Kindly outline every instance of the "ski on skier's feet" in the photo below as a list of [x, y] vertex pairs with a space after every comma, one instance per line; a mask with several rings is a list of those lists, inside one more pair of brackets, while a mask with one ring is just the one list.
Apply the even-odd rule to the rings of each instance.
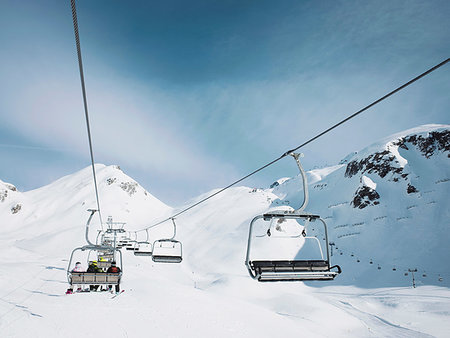
[[111, 297], [111, 299], [113, 299], [122, 294], [125, 290], [120, 290], [122, 291], [118, 292]]

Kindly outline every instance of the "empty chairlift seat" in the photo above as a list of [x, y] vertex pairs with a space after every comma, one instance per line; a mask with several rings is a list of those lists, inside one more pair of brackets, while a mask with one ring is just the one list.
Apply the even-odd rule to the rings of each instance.
[[251, 269], [255, 271], [258, 281], [294, 281], [317, 280], [331, 280], [335, 278], [335, 276], [341, 272], [340, 268], [336, 265], [337, 271], [331, 271], [328, 262], [324, 260], [295, 260], [287, 261], [278, 260], [276, 261], [251, 261]]
[[182, 260], [182, 245], [179, 241], [172, 239], [163, 239], [159, 240], [156, 240], [153, 245], [153, 249], [152, 258], [154, 262], [169, 263], [180, 263]]
[[152, 256], [152, 244], [151, 244], [148, 242], [137, 242], [134, 248], [134, 255], [137, 256]]
[[[318, 215], [300, 214], [293, 212], [276, 212], [257, 216], [253, 219], [250, 226], [246, 262], [249, 273], [251, 277], [261, 282], [299, 281], [324, 280], [333, 280], [341, 271], [340, 266], [330, 266], [328, 244], [328, 238], [326, 224]], [[319, 220], [324, 226], [325, 233], [326, 257], [324, 257], [320, 243], [315, 237], [309, 237], [317, 243], [321, 259], [290, 259], [282, 260], [278, 259], [274, 260], [252, 260], [251, 257], [252, 251], [251, 251], [254, 223], [260, 219], [264, 219], [264, 221], [271, 221], [274, 219], [299, 219], [305, 221], [305, 227], [312, 221]], [[269, 230], [267, 236], [263, 236], [265, 240], [271, 241]], [[288, 238], [296, 238], [296, 236]]]
[[[329, 245], [326, 222], [317, 215], [308, 214], [304, 212], [309, 200], [307, 177], [305, 172], [300, 162], [301, 154], [290, 152], [289, 154], [295, 159], [302, 178], [304, 199], [302, 205], [297, 210], [278, 210], [254, 217], [250, 224], [247, 249], [246, 259], [245, 263], [249, 273], [252, 278], [261, 282], [269, 282], [323, 280], [331, 280], [341, 273], [341, 269], [338, 265], [330, 266]], [[262, 250], [258, 256], [272, 256], [272, 259], [251, 259], [256, 256], [252, 250], [252, 245], [254, 237], [259, 237], [258, 240], [268, 241], [274, 250]], [[311, 236], [308, 237], [306, 231], [309, 224], [318, 220], [323, 224], [324, 232], [324, 239], [321, 235]], [[315, 243], [320, 254], [320, 259], [316, 259], [316, 255], [305, 250], [309, 259], [298, 259], [299, 255], [305, 247], [307, 239], [309, 243]], [[263, 235], [253, 236], [253, 229], [255, 224], [259, 219], [269, 223], [268, 229], [265, 222], [267, 230]], [[272, 255], [277, 255], [281, 252], [285, 255], [287, 251], [282, 251], [287, 248], [290, 250], [299, 250], [292, 260], [292, 252], [289, 253], [291, 259], [281, 259]], [[292, 248], [288, 246], [284, 247], [284, 243], [279, 242], [280, 239], [284, 240], [288, 239], [295, 242], [295, 246]], [[326, 258], [324, 256], [319, 238], [323, 238], [326, 249]], [[302, 232], [299, 234], [289, 234], [292, 228]], [[272, 232], [278, 232], [279, 234], [273, 236]], [[295, 220], [295, 222], [289, 221], [287, 220]], [[282, 228], [285, 223], [285, 229]]]

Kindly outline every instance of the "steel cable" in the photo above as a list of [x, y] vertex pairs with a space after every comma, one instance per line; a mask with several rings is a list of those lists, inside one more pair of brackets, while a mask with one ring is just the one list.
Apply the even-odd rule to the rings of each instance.
[[73, 22], [76, 44], [78, 59], [79, 69], [82, 91], [85, 115], [87, 130], [89, 145], [91, 161], [95, 191], [98, 212], [101, 225], [103, 229], [103, 224], [101, 214], [99, 198], [97, 181], [96, 177], [95, 166], [91, 134], [90, 127], [88, 111], [87, 97], [86, 93], [84, 75], [83, 68], [81, 51], [79, 35], [78, 26], [77, 16], [76, 11], [75, 0], [71, 0], [71, 5]]
[[157, 226], [174, 218], [182, 214], [217, 195], [268, 167], [297, 150], [312, 142], [353, 118], [379, 103], [398, 92], [444, 65], [450, 61], [450, 58], [447, 59], [438, 64], [419, 75], [373, 102], [339, 122], [308, 140], [295, 148], [289, 150], [276, 159], [255, 170], [247, 175], [237, 180], [223, 188], [193, 204], [186, 208], [163, 220], [137, 231], [144, 231]]

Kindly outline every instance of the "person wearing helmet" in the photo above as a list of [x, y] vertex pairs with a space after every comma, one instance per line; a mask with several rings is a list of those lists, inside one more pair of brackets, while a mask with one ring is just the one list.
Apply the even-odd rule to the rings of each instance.
[[[111, 261], [111, 266], [108, 268], [107, 273], [120, 273], [121, 271], [121, 269], [120, 268], [116, 266], [116, 262], [114, 260], [112, 263]], [[118, 293], [120, 290], [120, 285], [116, 283], [115, 288], [116, 293]], [[108, 285], [108, 286], [110, 290], [112, 289], [112, 285]]]
[[87, 272], [92, 272], [90, 273], [94, 272], [95, 273], [102, 272], [102, 269], [97, 266], [97, 261], [92, 261], [90, 262], [89, 263], [89, 268], [88, 266]]
[[[89, 266], [87, 270], [88, 273], [99, 273], [103, 272], [97, 265], [97, 261], [90, 261], [89, 264]], [[97, 291], [99, 285], [90, 285], [90, 290], [93, 291]]]

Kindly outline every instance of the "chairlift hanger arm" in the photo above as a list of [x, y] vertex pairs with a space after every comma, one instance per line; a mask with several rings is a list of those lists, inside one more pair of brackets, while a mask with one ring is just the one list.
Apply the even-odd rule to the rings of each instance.
[[302, 204], [299, 208], [295, 210], [295, 212], [300, 213], [305, 209], [309, 201], [309, 195], [307, 177], [304, 169], [300, 161], [300, 157], [303, 157], [303, 154], [299, 153], [295, 153], [293, 152], [289, 154], [294, 158], [296, 162], [302, 178], [304, 197], [304, 199]]
[[86, 228], [85, 235], [86, 240], [89, 245], [95, 245], [97, 244], [93, 244], [89, 239], [89, 229], [90, 223], [92, 219], [93, 216], [97, 210], [93, 209], [88, 209], [91, 213], [86, 224]]

